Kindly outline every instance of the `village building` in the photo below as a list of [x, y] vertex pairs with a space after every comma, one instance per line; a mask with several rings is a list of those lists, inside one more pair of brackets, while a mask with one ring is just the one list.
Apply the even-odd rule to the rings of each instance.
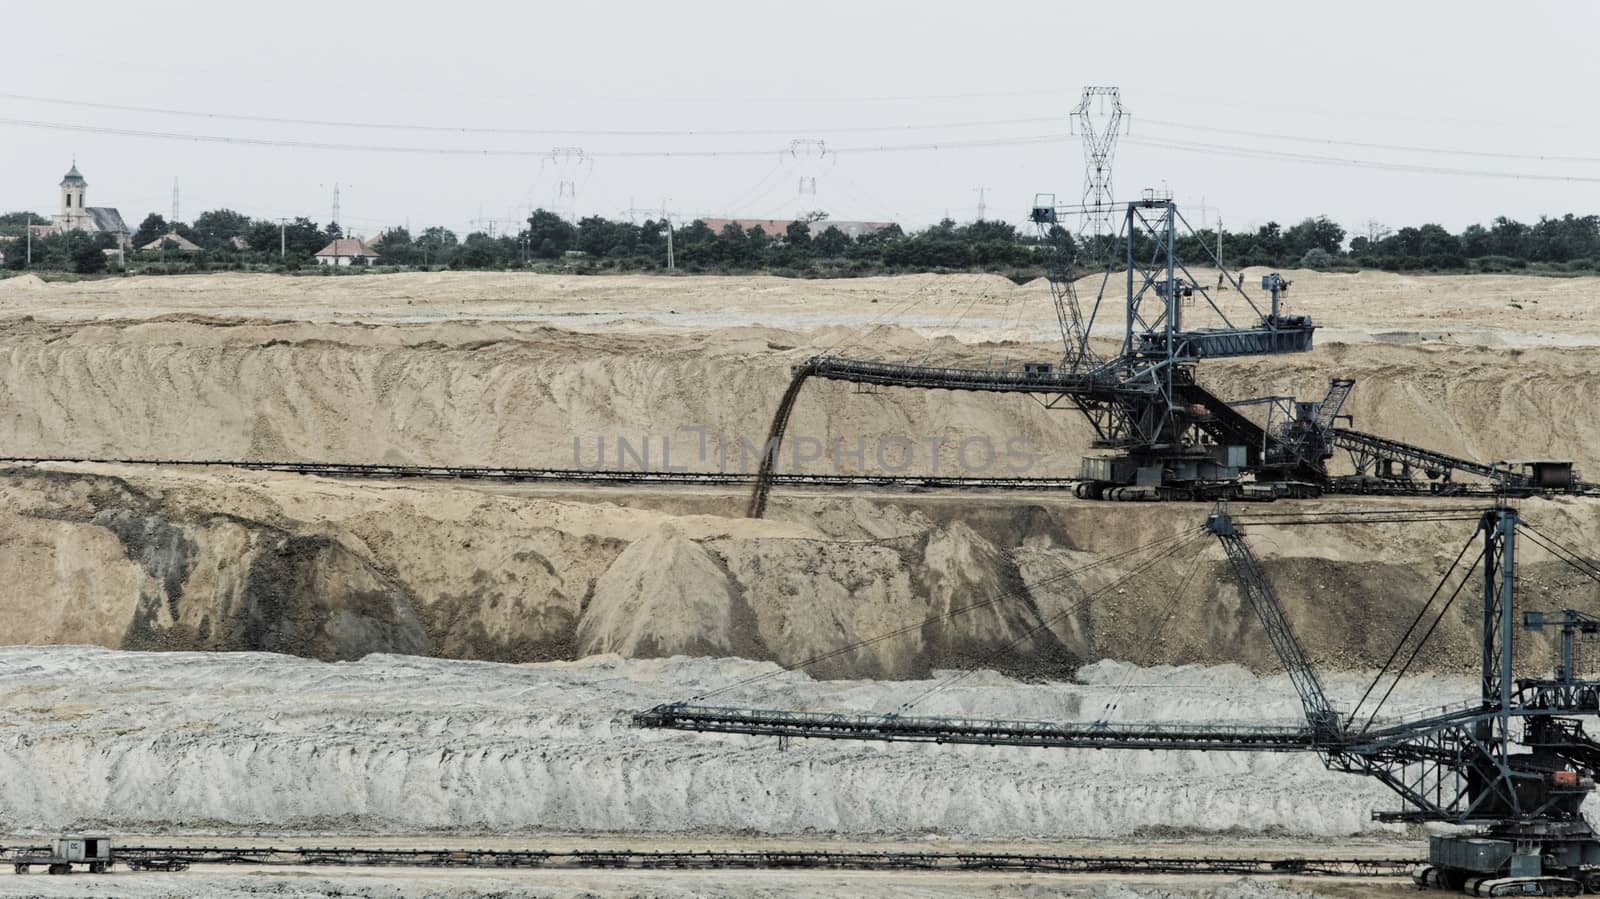
[[118, 210], [112, 207], [87, 207], [86, 202], [87, 182], [77, 169], [75, 163], [60, 184], [60, 208], [48, 227], [36, 227], [35, 232], [37, 236], [47, 236], [76, 230], [90, 234], [110, 234], [117, 240], [118, 247], [124, 249], [128, 247], [131, 235]]
[[361, 240], [352, 238], [345, 238], [332, 241], [314, 256], [320, 265], [347, 266], [355, 265], [359, 266], [372, 265], [380, 258], [379, 254]]
[[175, 231], [172, 231], [140, 247], [141, 250], [156, 251], [169, 248], [184, 252], [200, 252], [202, 248]]

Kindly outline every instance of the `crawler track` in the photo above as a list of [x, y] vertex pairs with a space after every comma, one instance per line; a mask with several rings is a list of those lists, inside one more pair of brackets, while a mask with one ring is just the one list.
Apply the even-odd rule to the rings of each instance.
[[[371, 849], [331, 847], [198, 847], [116, 846], [112, 862], [136, 870], [181, 870], [193, 865], [480, 868], [683, 870], [743, 869], [756, 870], [813, 869], [876, 871], [975, 871], [1091, 874], [1095, 873], [1376, 877], [1400, 877], [1423, 863], [1418, 859], [1320, 858], [1289, 857], [1274, 858], [1101, 856], [968, 852], [896, 852], [784, 850], [721, 851]], [[12, 847], [0, 849], [0, 864], [14, 864], [49, 854], [46, 847]]]

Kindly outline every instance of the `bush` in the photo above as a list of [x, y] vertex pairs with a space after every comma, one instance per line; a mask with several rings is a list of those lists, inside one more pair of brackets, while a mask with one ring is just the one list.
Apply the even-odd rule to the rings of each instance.
[[1299, 264], [1301, 268], [1324, 270], [1331, 266], [1334, 258], [1324, 249], [1318, 247], [1308, 250], [1302, 257]]
[[1470, 260], [1474, 270], [1482, 272], [1508, 272], [1526, 269], [1528, 262], [1524, 259], [1500, 255], [1489, 255]]

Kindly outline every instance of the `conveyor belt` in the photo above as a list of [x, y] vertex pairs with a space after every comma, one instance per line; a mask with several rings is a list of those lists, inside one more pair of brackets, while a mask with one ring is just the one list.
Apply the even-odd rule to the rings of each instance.
[[[82, 463], [164, 467], [224, 467], [260, 471], [271, 471], [344, 478], [476, 480], [597, 484], [664, 484], [726, 486], [747, 486], [756, 482], [757, 474], [742, 472], [656, 470], [445, 466], [255, 460], [189, 460], [120, 458], [0, 456], [0, 464]], [[966, 475], [913, 475], [777, 473], [771, 476], [774, 483], [792, 486], [893, 487], [918, 487], [942, 489], [1068, 490], [1079, 481], [1074, 478]]]
[[[1378, 877], [1401, 877], [1424, 862], [1417, 858], [1195, 857], [1098, 856], [968, 851], [920, 852], [781, 850], [722, 851], [394, 849], [347, 847], [273, 847], [115, 846], [112, 853], [112, 864], [138, 870], [181, 870], [194, 865], [305, 866], [479, 868], [633, 869], [637, 870], [782, 869], [820, 869], [877, 871], [960, 871], [1092, 873]], [[0, 848], [0, 865], [45, 866], [50, 851], [46, 846]]]
[[1509, 471], [1372, 434], [1337, 427], [1331, 431], [1335, 447], [1407, 462], [1418, 468], [1434, 470], [1442, 473], [1461, 472], [1493, 481], [1517, 482], [1522, 480]]
[[1306, 727], [1099, 723], [1076, 723], [811, 712], [715, 707], [676, 703], [659, 706], [633, 715], [635, 726], [702, 732], [808, 738], [1065, 748], [1118, 749], [1185, 749], [1212, 751], [1299, 752], [1318, 748], [1313, 732]]
[[[474, 480], [606, 486], [610, 485], [751, 486], [757, 482], [757, 474], [741, 472], [532, 468], [480, 466], [442, 466], [259, 460], [193, 460], [136, 458], [52, 456], [0, 456], [0, 465], [58, 463], [119, 465], [148, 467], [221, 468], [292, 473], [337, 478], [375, 479]], [[772, 475], [772, 483], [788, 486], [905, 489], [984, 489], [1014, 491], [1069, 491], [1082, 479], [1045, 477], [924, 475], [920, 474], [826, 474], [782, 473]], [[1347, 478], [1337, 478], [1320, 488], [1323, 495], [1355, 495], [1436, 497], [1493, 496], [1501, 491], [1493, 484], [1452, 483], [1437, 487], [1426, 482]], [[1563, 493], [1600, 495], [1600, 484], [1581, 483]]]

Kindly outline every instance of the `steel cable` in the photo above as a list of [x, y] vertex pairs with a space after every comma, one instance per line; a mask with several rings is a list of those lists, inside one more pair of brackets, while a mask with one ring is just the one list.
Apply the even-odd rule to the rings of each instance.
[[1391, 654], [1345, 720], [1347, 729], [1358, 715], [1361, 707], [1367, 700], [1393, 664], [1418, 626], [1434, 603], [1468, 551], [1477, 539], [1477, 531], [1467, 539], [1456, 558], [1446, 570], [1427, 601], [1417, 614], [1396, 645]]
[[[1470, 577], [1464, 577], [1450, 597], [1442, 607], [1427, 631], [1414, 647], [1405, 664], [1396, 675], [1385, 694], [1374, 707], [1373, 711], [1362, 728], [1362, 733], [1371, 728], [1378, 713], [1391, 695], [1443, 618], [1460, 594]], [[1468, 574], [1475, 570], [1484, 557], [1486, 549], [1481, 549], [1478, 555], [1468, 568]]]

